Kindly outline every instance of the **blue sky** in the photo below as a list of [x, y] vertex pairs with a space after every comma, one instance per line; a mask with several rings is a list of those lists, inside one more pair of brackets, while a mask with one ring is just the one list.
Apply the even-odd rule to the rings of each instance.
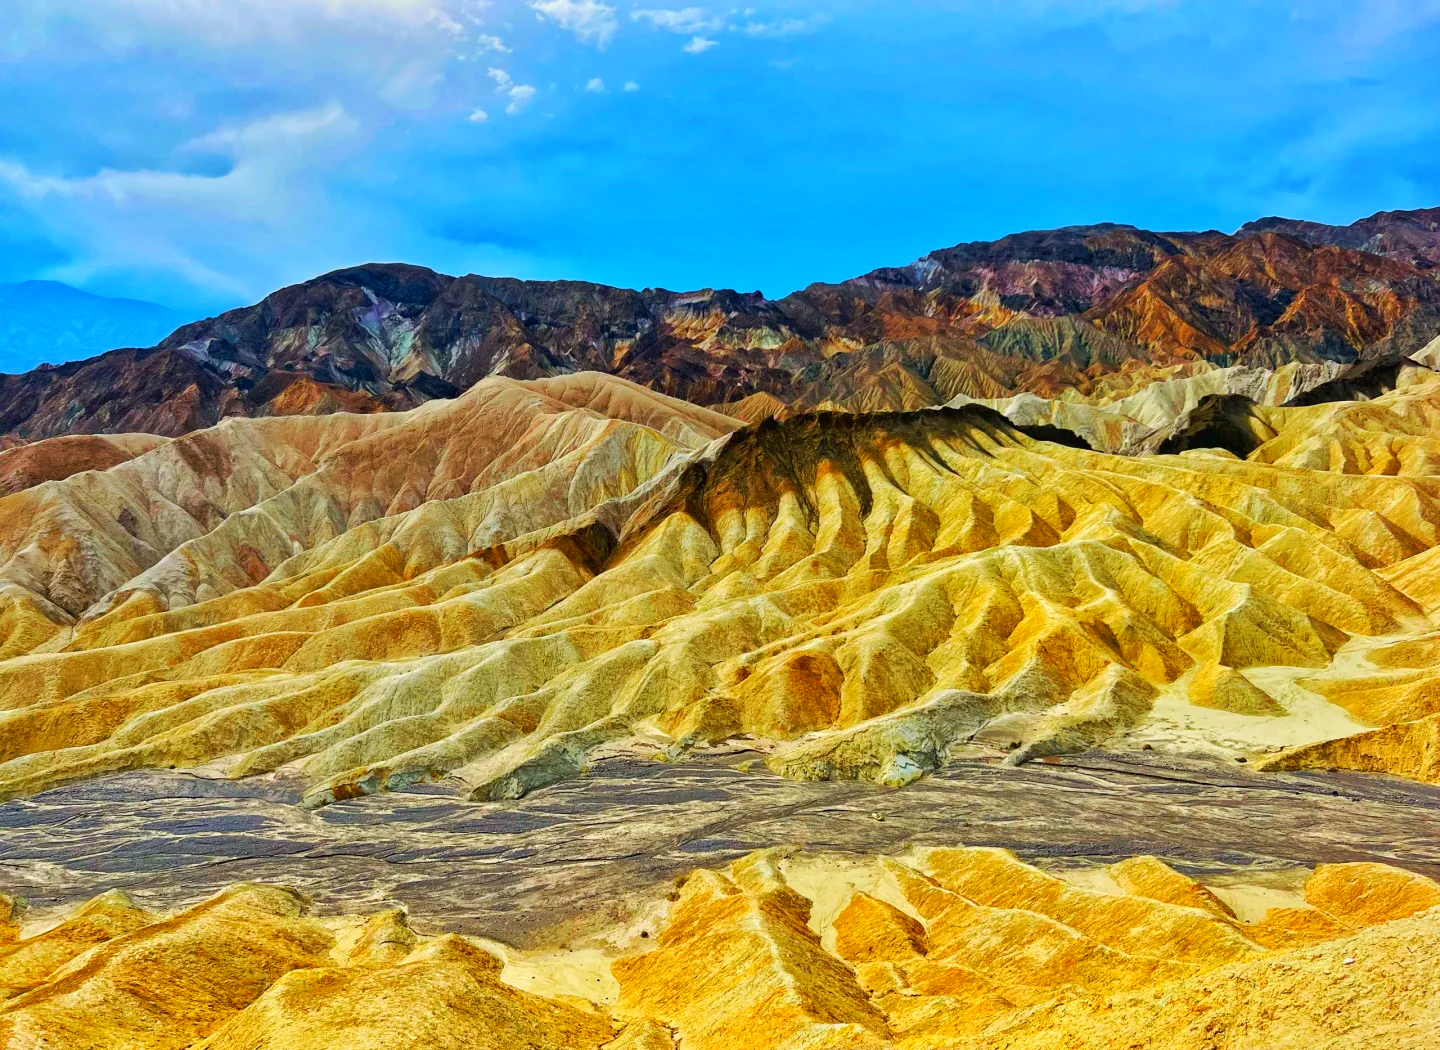
[[102, 294], [146, 298], [199, 315], [258, 299], [273, 288], [363, 260], [405, 260], [448, 272], [584, 279], [629, 286], [758, 288], [771, 295], [913, 259], [933, 248], [1023, 229], [1110, 220], [1162, 229], [1227, 228], [1271, 212], [1343, 223], [1380, 209], [1440, 205], [1440, 0], [1233, 0], [951, 0], [947, 2], [759, 0], [750, 8], [586, 0], [4, 0], [0, 37], [0, 281], [50, 277]]

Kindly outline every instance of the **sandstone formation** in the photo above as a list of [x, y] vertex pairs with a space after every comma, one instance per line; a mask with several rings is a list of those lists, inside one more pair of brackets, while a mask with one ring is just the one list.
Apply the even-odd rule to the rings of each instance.
[[697, 743], [749, 737], [784, 776], [902, 784], [944, 764], [968, 740], [1010, 747], [1010, 764], [1095, 747], [1163, 747], [1295, 765], [1353, 766], [1435, 781], [1433, 619], [1440, 606], [1435, 438], [1440, 381], [1418, 379], [1371, 401], [1259, 409], [1274, 434], [1247, 457], [1195, 448], [1178, 455], [1112, 456], [1035, 439], [983, 405], [887, 414], [804, 413], [738, 430], [739, 421], [596, 373], [523, 383], [497, 378], [407, 413], [238, 420], [163, 443], [116, 465], [21, 489], [0, 501], [0, 794], [12, 797], [80, 778], [140, 767], [203, 767], [235, 777], [282, 771], [306, 778], [310, 804], [446, 778], [483, 798], [514, 797], [585, 770], [593, 754], [641, 739], [672, 756]]
[[1010, 397], [974, 398], [959, 396], [950, 402], [953, 407], [978, 402], [999, 411], [1018, 426], [1049, 426], [1078, 435], [1092, 449], [1123, 454], [1143, 454], [1184, 451], [1187, 447], [1211, 447], [1175, 440], [1196, 422], [1192, 417], [1203, 404], [1219, 401], [1258, 408], [1284, 405], [1299, 395], [1326, 384], [1343, 370], [1339, 364], [1291, 364], [1275, 370], [1243, 366], [1212, 368], [1202, 363], [1161, 369], [1132, 369], [1084, 395], [1071, 388], [1050, 399], [1026, 393]]
[[75, 1050], [179, 1050], [386, 1050], [393, 1046], [557, 1050], [959, 1050], [963, 1048], [1160, 1046], [1177, 1050], [1235, 1050], [1255, 1046], [1420, 1048], [1430, 1045], [1440, 1017], [1440, 883], [1384, 864], [1322, 865], [1279, 905], [1242, 917], [1224, 899], [1243, 900], [1244, 887], [1206, 887], [1152, 856], [1103, 868], [1047, 872], [998, 849], [948, 848], [860, 860], [771, 849], [718, 870], [697, 870], [664, 902], [657, 936], [616, 929], [597, 939], [597, 965], [581, 996], [524, 990], [536, 973], [563, 971], [566, 952], [517, 952], [500, 944], [414, 930], [403, 912], [321, 917], [298, 895], [277, 887], [240, 885], [171, 916], [150, 915], [111, 895], [0, 950], [0, 1038], [8, 1045]]
[[77, 435], [15, 445], [0, 451], [0, 498], [48, 481], [57, 481], [85, 471], [108, 469], [126, 462], [163, 444], [165, 439], [150, 434], [115, 434], [111, 435]]
[[1163, 369], [1133, 369], [1083, 395], [1071, 388], [1050, 399], [1024, 393], [1013, 397], [975, 398], [960, 396], [949, 402], [953, 406], [977, 403], [993, 408], [1033, 435], [1046, 437], [1041, 428], [1052, 428], [1051, 439], [1066, 440], [1052, 431], [1069, 432], [1095, 450], [1131, 455], [1173, 454], [1191, 450], [1217, 450], [1243, 459], [1277, 434], [1276, 429], [1289, 415], [1271, 410], [1373, 399], [1401, 388], [1428, 383], [1440, 374], [1440, 359], [1389, 356], [1350, 364], [1292, 364], [1273, 369], [1238, 366], [1214, 368], [1199, 364]]

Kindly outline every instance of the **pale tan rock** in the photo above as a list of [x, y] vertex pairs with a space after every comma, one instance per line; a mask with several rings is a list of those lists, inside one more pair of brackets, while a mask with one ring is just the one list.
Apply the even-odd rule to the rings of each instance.
[[1189, 700], [1193, 705], [1259, 717], [1283, 715], [1286, 711], [1275, 699], [1257, 687], [1234, 668], [1208, 663], [1198, 667], [1189, 690]]
[[414, 950], [418, 940], [417, 935], [409, 928], [404, 911], [392, 910], [372, 915], [354, 935], [349, 944], [337, 945], [337, 950], [343, 953], [344, 965], [371, 968], [380, 968], [397, 964]]
[[49, 974], [46, 982], [0, 1006], [0, 1045], [43, 1046], [57, 1050], [91, 1050], [98, 1045], [115, 1050], [167, 1050], [188, 1047], [253, 1001], [290, 970], [326, 964], [333, 940], [321, 925], [306, 917], [304, 901], [292, 892], [265, 886], [234, 887], [189, 910], [100, 943]]
[[872, 962], [898, 962], [923, 958], [927, 953], [925, 926], [892, 905], [863, 893], [854, 895], [834, 921], [836, 955], [853, 964]]
[[1346, 936], [1354, 932], [1353, 928], [1314, 908], [1270, 908], [1261, 921], [1245, 927], [1245, 934], [1257, 943], [1269, 948], [1283, 949], [1320, 943]]
[[923, 850], [919, 857], [923, 869], [942, 886], [969, 899], [994, 907], [1021, 908], [1048, 916], [1066, 924], [1112, 948], [1145, 957], [1171, 959], [1199, 966], [1211, 966], [1257, 955], [1260, 950], [1232, 925], [1218, 916], [1147, 897], [1115, 896], [1077, 887], [1023, 863], [1007, 851], [987, 848]]
[[790, 406], [772, 395], [762, 392], [758, 392], [736, 401], [714, 406], [718, 410], [747, 424], [757, 424], [767, 419], [782, 419], [791, 414]]
[[147, 434], [69, 435], [42, 440], [0, 450], [0, 498], [49, 481], [59, 481], [83, 471], [109, 469], [154, 449], [169, 439]]
[[894, 1043], [896, 1050], [932, 1050], [937, 1046], [963, 1043], [981, 1033], [999, 1018], [1012, 1012], [1015, 1005], [1002, 998], [960, 999], [945, 995], [891, 995], [882, 1001], [895, 1038]]
[[1140, 987], [1190, 972], [1186, 965], [1128, 954], [1111, 948], [1069, 926], [1032, 910], [986, 907], [948, 890], [909, 866], [886, 859], [883, 863], [902, 894], [924, 919], [932, 947], [927, 959], [963, 967], [978, 973], [1003, 997], [1013, 1002], [1042, 1001], [1075, 986], [1108, 991]]
[[[405, 413], [240, 419], [162, 443], [102, 470], [82, 472], [0, 498], [0, 798], [127, 769], [214, 766], [241, 777], [290, 768], [305, 780], [307, 806], [453, 776], [479, 798], [513, 798], [587, 769], [593, 754], [639, 733], [670, 735], [671, 749], [748, 734], [773, 742], [767, 765], [786, 776], [904, 785], [945, 764], [957, 746], [1014, 728], [1012, 764], [1104, 746], [1217, 747], [1244, 754], [1291, 747], [1261, 768], [1346, 767], [1440, 781], [1434, 723], [1440, 699], [1433, 663], [1391, 667], [1380, 650], [1434, 638], [1428, 613], [1440, 607], [1440, 490], [1426, 464], [1426, 427], [1440, 420], [1440, 382], [1422, 382], [1348, 408], [1272, 409], [1278, 436], [1247, 461], [1213, 456], [1112, 456], [1036, 441], [980, 406], [881, 415], [803, 414], [748, 425], [610, 377], [581, 374], [523, 383], [487, 378], [460, 397]], [[1337, 421], [1338, 467], [1298, 464]], [[1285, 668], [1312, 669], [1298, 685], [1324, 698], [1266, 691]], [[1357, 655], [1368, 638], [1383, 639], [1371, 664]]]
[[1275, 770], [1342, 769], [1369, 772], [1387, 773], [1428, 783], [1440, 783], [1440, 714], [1415, 721], [1401, 723], [1339, 739], [1299, 746], [1262, 761], [1258, 768]]
[[675, 1050], [676, 1046], [672, 1032], [662, 1024], [647, 1020], [635, 1022], [626, 1026], [623, 1032], [612, 1042], [605, 1044], [603, 1050]]
[[[315, 920], [297, 895], [274, 887], [240, 886], [169, 918], [146, 916], [112, 894], [81, 907], [47, 932], [0, 953], [0, 972], [14, 960], [35, 974], [35, 987], [0, 1005], [0, 1034], [6, 1046], [133, 1050], [330, 1050], [338, 1045], [364, 1050], [411, 1046], [456, 1050], [677, 1050], [718, 1047], [794, 1050], [933, 1050], [1147, 1047], [1186, 1050], [1262, 1047], [1426, 1047], [1440, 1021], [1434, 992], [1440, 972], [1440, 885], [1413, 873], [1380, 864], [1321, 865], [1305, 885], [1310, 907], [1271, 908], [1260, 923], [1239, 922], [1194, 883], [1151, 857], [1113, 865], [1111, 892], [1088, 891], [995, 850], [918, 851], [910, 860], [936, 871], [964, 895], [893, 857], [876, 859], [870, 893], [855, 893], [819, 933], [809, 925], [811, 902], [786, 881], [785, 871], [805, 871], [804, 885], [835, 908], [825, 873], [855, 876], [855, 858], [796, 857], [793, 849], [769, 849], [738, 860], [726, 871], [696, 871], [681, 888], [649, 952], [612, 959], [620, 997], [613, 1007], [558, 994], [547, 998], [506, 984], [500, 958], [455, 934], [422, 939], [394, 912]], [[61, 947], [72, 955], [47, 973], [43, 957]], [[1010, 900], [1023, 907], [984, 905], [975, 898]], [[127, 933], [112, 926], [145, 922]], [[1247, 934], [1230, 941], [1216, 930]]]
[[1433, 991], [1440, 983], [1440, 954], [1435, 948], [1440, 931], [1440, 911], [1432, 910], [1316, 947], [1300, 948], [1229, 965], [1152, 990], [1108, 997], [1083, 996], [1017, 1015], [992, 1025], [983, 1036], [952, 1044], [939, 1043], [934, 1050], [1113, 1050], [1119, 1046], [1153, 1050], [1238, 1050], [1251, 1047], [1344, 1050], [1367, 1050], [1379, 1045], [1398, 1050], [1422, 1050], [1433, 1045], [1435, 1031], [1440, 1030], [1440, 999]]
[[18, 921], [23, 905], [20, 900], [8, 894], [0, 892], [0, 951], [17, 940], [20, 932]]

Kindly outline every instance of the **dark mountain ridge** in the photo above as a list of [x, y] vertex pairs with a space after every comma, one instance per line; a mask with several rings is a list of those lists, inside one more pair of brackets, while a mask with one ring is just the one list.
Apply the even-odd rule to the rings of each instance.
[[1277, 232], [1311, 244], [1336, 246], [1361, 250], [1401, 260], [1421, 269], [1431, 269], [1440, 266], [1440, 207], [1410, 211], [1383, 211], [1347, 226], [1336, 226], [1278, 217], [1266, 217], [1247, 224], [1238, 231], [1238, 235]]
[[1195, 363], [1277, 365], [1292, 361], [1352, 361], [1414, 352], [1440, 333], [1440, 280], [1420, 248], [1439, 211], [1379, 214], [1348, 228], [1263, 219], [1238, 233], [1157, 233], [1115, 223], [1037, 231], [941, 249], [905, 267], [883, 268], [839, 284], [816, 284], [778, 300], [727, 290], [631, 290], [573, 281], [539, 282], [477, 276], [451, 277], [414, 265], [387, 262], [343, 269], [273, 293], [257, 304], [181, 327], [150, 350], [120, 350], [83, 362], [0, 378], [0, 432], [14, 442], [61, 434], [137, 430], [176, 435], [233, 415], [390, 410], [452, 395], [490, 374], [533, 379], [586, 369], [614, 374], [699, 404], [720, 405], [763, 394], [792, 408], [913, 409], [957, 396], [990, 397], [1027, 390], [1049, 397], [1069, 387], [1087, 393], [1111, 376]]

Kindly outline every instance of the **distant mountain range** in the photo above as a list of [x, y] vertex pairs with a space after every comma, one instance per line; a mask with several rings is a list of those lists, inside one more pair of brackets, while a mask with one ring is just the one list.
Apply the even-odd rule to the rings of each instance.
[[1353, 361], [1415, 352], [1440, 334], [1440, 209], [1381, 213], [1344, 228], [1275, 217], [1258, 220], [1235, 233], [1159, 233], [1110, 224], [1020, 234], [936, 251], [905, 267], [881, 269], [839, 284], [817, 284], [779, 300], [727, 290], [626, 290], [581, 282], [445, 276], [415, 265], [373, 264], [342, 270], [273, 293], [258, 304], [184, 326], [146, 350], [117, 350], [89, 360], [0, 379], [0, 436], [11, 442], [61, 434], [136, 431], [173, 435], [213, 424], [224, 416], [391, 410], [454, 394], [491, 374], [530, 379], [588, 370], [611, 373], [701, 405], [722, 406], [743, 418], [784, 408], [914, 409], [966, 396], [1089, 394], [1136, 383], [1173, 366]]
[[36, 361], [57, 363], [95, 355], [119, 347], [151, 346], [189, 319], [183, 314], [147, 301], [97, 296], [59, 282], [34, 280], [0, 285], [0, 370], [29, 367]]

